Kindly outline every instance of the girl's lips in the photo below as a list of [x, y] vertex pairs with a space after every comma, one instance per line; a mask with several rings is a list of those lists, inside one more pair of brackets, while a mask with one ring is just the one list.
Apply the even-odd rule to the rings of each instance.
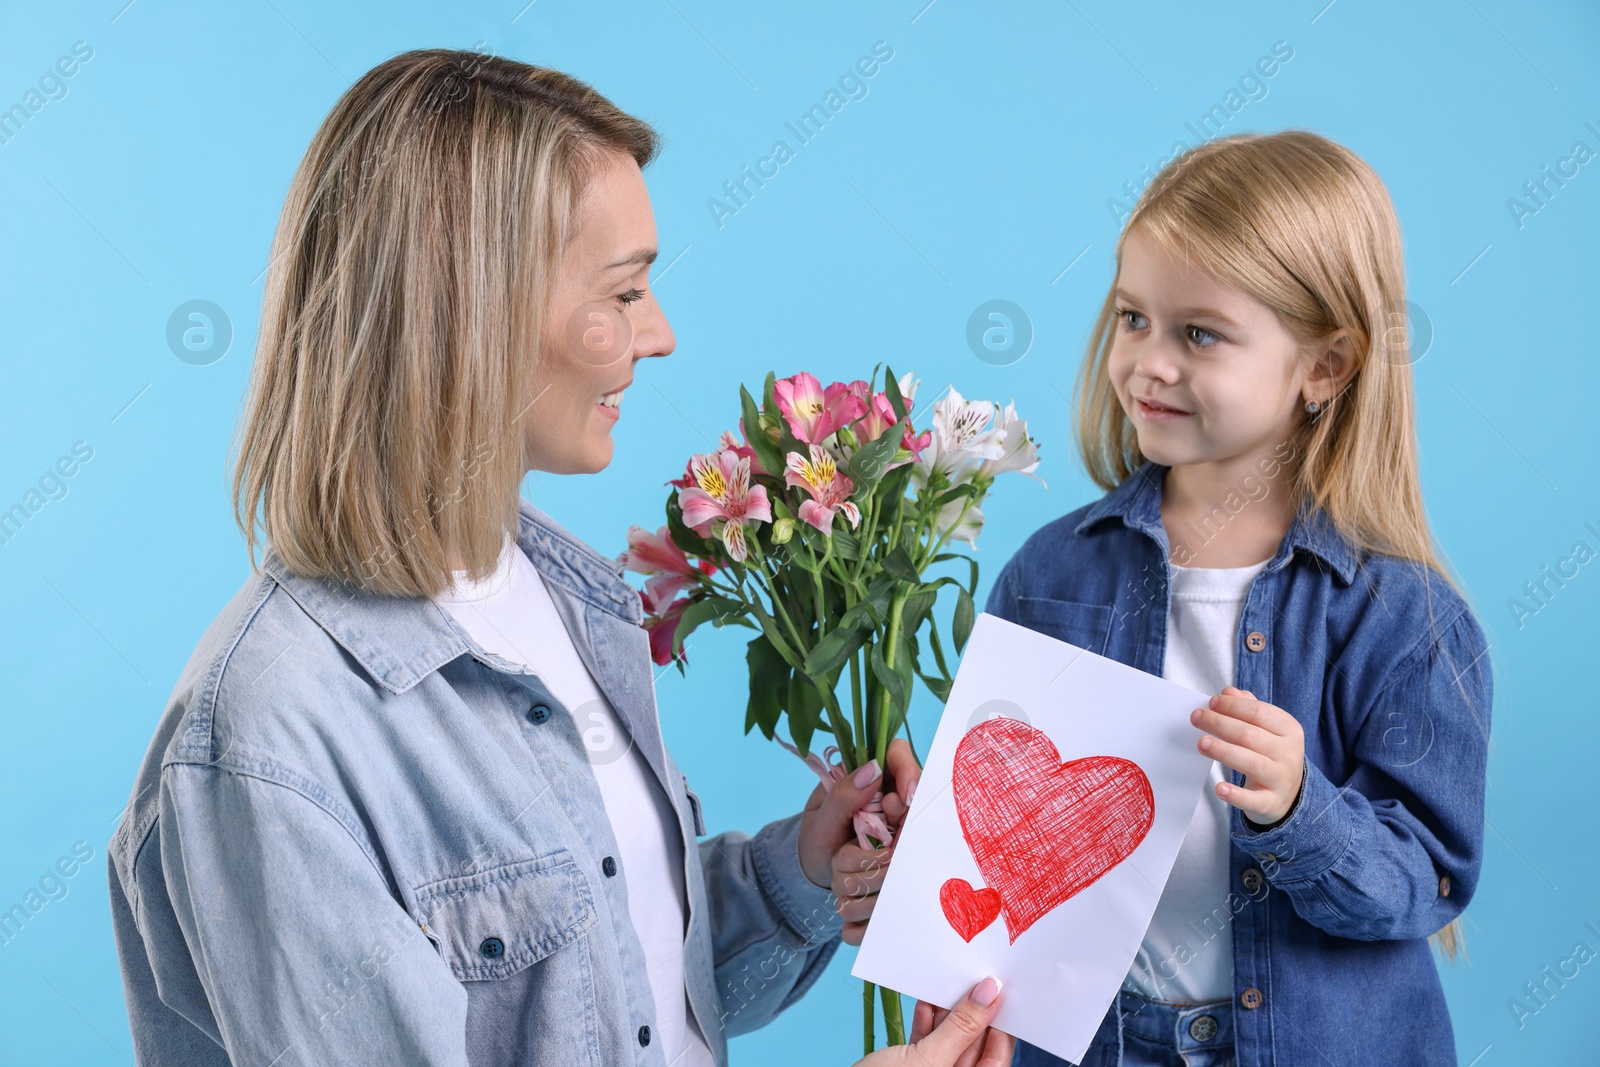
[[1191, 413], [1162, 408], [1158, 408], [1146, 403], [1142, 398], [1135, 398], [1137, 413], [1143, 418], [1149, 421], [1168, 421], [1188, 416]]
[[609, 406], [597, 403], [594, 406], [604, 417], [614, 421], [620, 418], [620, 405], [614, 406]]

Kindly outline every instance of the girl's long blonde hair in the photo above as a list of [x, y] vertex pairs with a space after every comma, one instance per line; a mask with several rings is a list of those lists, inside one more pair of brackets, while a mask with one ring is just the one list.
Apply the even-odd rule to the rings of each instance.
[[430, 49], [399, 54], [367, 72], [341, 96], [320, 126], [292, 179], [272, 246], [259, 336], [248, 396], [234, 449], [233, 510], [255, 564], [257, 513], [269, 545], [294, 573], [344, 581], [387, 596], [432, 596], [449, 586], [453, 564], [480, 578], [492, 571], [507, 531], [515, 531], [524, 466], [522, 424], [533, 405], [532, 387], [561, 256], [586, 179], [605, 152], [621, 152], [645, 167], [659, 151], [653, 129], [569, 75], [473, 51]]
[[[1127, 235], [1137, 228], [1160, 246], [1272, 308], [1298, 342], [1307, 347], [1341, 329], [1349, 335], [1357, 369], [1337, 396], [1299, 424], [1290, 442], [1294, 459], [1286, 472], [1292, 496], [1318, 504], [1345, 538], [1358, 548], [1412, 561], [1437, 573], [1465, 600], [1464, 586], [1445, 566], [1430, 531], [1420, 489], [1408, 323], [1400, 229], [1389, 195], [1375, 172], [1351, 150], [1309, 131], [1290, 130], [1268, 135], [1246, 133], [1215, 139], [1179, 155], [1157, 175], [1131, 212], [1115, 250], [1119, 275]], [[1091, 478], [1103, 489], [1113, 489], [1145, 462], [1134, 427], [1118, 401], [1107, 365], [1117, 324], [1113, 283], [1100, 310], [1076, 384], [1076, 444]], [[1430, 937], [1453, 959], [1464, 940], [1457, 919]]]

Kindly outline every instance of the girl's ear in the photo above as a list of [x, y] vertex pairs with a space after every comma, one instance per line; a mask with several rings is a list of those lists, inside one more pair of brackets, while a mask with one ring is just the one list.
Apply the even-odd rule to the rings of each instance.
[[1330, 334], [1313, 349], [1313, 365], [1306, 379], [1308, 400], [1316, 400], [1324, 407], [1343, 390], [1356, 369], [1354, 350], [1347, 331], [1339, 329]]

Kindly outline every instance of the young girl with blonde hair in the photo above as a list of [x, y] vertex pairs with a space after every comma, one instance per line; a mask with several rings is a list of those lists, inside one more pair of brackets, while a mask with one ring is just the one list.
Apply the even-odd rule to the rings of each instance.
[[[1142, 195], [1117, 244], [1115, 282], [1098, 318], [1077, 386], [1077, 442], [1091, 476], [1107, 495], [1035, 531], [999, 574], [987, 611], [1214, 696], [1190, 717], [1213, 768], [1138, 955], [1083, 1064], [1456, 1064], [1453, 1036], [1430, 941], [1454, 958], [1461, 940], [1456, 918], [1475, 893], [1481, 863], [1492, 680], [1484, 633], [1431, 540], [1419, 483], [1400, 233], [1388, 193], [1371, 168], [1348, 149], [1306, 131], [1214, 139], [1173, 160]], [[1035, 1046], [1019, 1044], [1017, 1065], [1061, 1063]]]

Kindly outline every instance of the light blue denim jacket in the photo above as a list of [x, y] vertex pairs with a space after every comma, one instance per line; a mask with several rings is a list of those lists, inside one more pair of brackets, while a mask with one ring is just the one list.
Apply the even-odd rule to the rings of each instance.
[[[136, 1052], [140, 1065], [532, 1065], [664, 1065], [660, 1042], [648, 1039], [655, 1005], [627, 904], [628, 872], [616, 866], [617, 846], [578, 725], [538, 678], [483, 650], [428, 599], [383, 597], [290, 574], [269, 547], [261, 566], [209, 627], [177, 683], [107, 851], [113, 923]], [[684, 960], [692, 1010], [720, 1065], [727, 1062], [727, 1036], [759, 1028], [797, 1000], [817, 979], [840, 943], [833, 894], [809, 882], [798, 863], [798, 815], [766, 825], [753, 837], [733, 831], [704, 839], [698, 800], [662, 745], [640, 600], [616, 563], [581, 543], [524, 500], [517, 538], [540, 572], [581, 656], [671, 799], [683, 838], [689, 910]]]

